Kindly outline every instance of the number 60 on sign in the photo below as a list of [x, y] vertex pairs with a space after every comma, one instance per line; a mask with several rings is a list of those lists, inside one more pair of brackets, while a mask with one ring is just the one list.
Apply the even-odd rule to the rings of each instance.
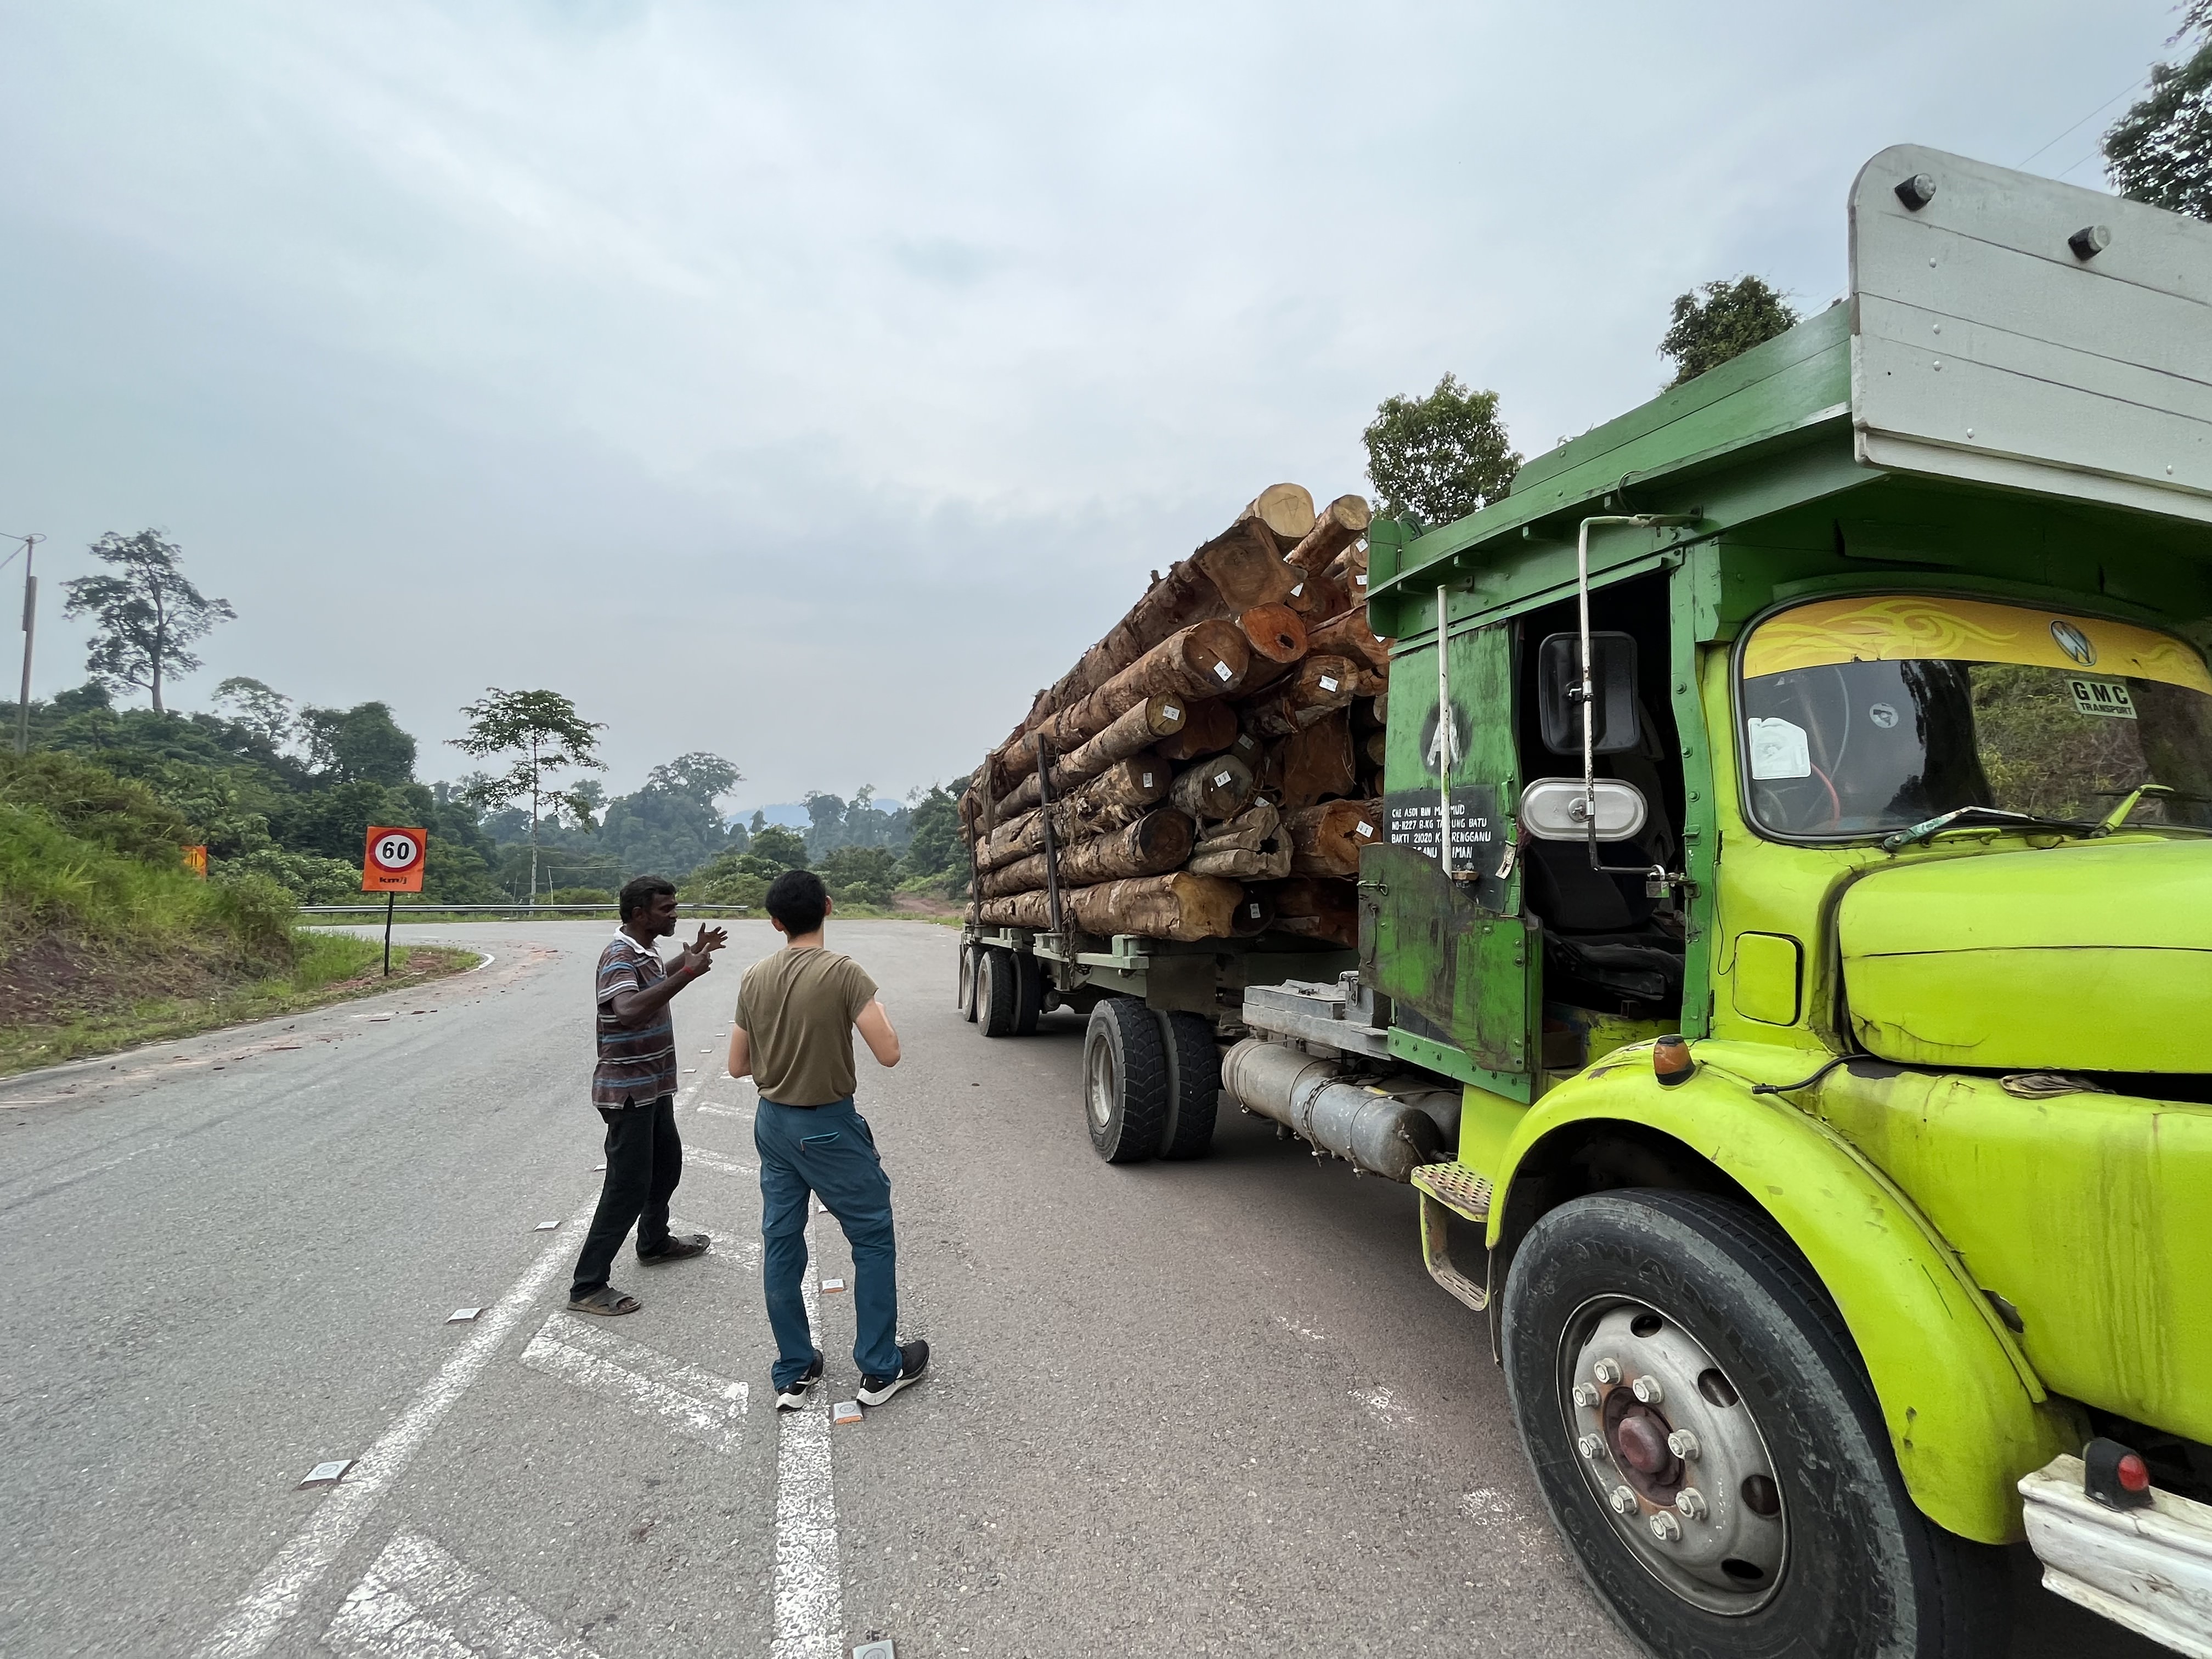
[[428, 834], [422, 828], [372, 826], [368, 829], [363, 864], [362, 890], [375, 892], [421, 892]]

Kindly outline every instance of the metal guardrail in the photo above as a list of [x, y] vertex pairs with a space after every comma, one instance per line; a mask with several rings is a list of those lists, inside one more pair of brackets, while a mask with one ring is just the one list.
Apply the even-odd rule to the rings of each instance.
[[[426, 915], [462, 914], [532, 915], [606, 915], [614, 914], [617, 907], [611, 902], [601, 904], [452, 904], [424, 903], [405, 907], [410, 913]], [[386, 906], [373, 904], [307, 904], [297, 907], [300, 914], [315, 915], [386, 915]], [[678, 903], [678, 912], [749, 915], [750, 906], [705, 903]]]

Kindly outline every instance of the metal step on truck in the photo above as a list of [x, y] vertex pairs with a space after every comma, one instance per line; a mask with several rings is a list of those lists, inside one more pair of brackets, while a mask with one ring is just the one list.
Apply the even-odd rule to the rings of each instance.
[[[1850, 192], [1848, 295], [1789, 332], [1523, 466], [1507, 497], [1449, 526], [1370, 528], [1368, 612], [1389, 659], [1384, 834], [1359, 860], [1357, 956], [1314, 965], [1213, 954], [1189, 1012], [1243, 976], [1218, 1077], [1224, 1098], [1419, 1194], [1419, 1249], [1503, 1369], [1516, 1424], [1554, 1522], [1604, 1603], [1656, 1654], [1961, 1656], [2008, 1650], [2006, 1544], [2030, 1543], [2053, 1590], [2182, 1653], [2212, 1656], [2212, 225], [1936, 151], [1899, 146], [1869, 161]], [[1084, 1078], [1091, 1124], [1160, 1116], [1163, 1079], [1114, 1065], [1130, 998], [1180, 1006], [1152, 975], [1198, 972], [1132, 939], [1068, 957], [1008, 938], [1005, 970], [1091, 1001]]]

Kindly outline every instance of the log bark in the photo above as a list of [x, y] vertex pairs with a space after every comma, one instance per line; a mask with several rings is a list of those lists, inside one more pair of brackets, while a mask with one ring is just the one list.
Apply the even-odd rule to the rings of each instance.
[[1324, 619], [1333, 617], [1346, 609], [1352, 603], [1344, 585], [1332, 577], [1320, 574], [1310, 574], [1304, 580], [1286, 601], [1305, 621], [1309, 627]]
[[1355, 694], [1354, 665], [1343, 657], [1326, 654], [1308, 657], [1284, 680], [1255, 702], [1244, 705], [1243, 723], [1245, 731], [1261, 739], [1285, 737], [1349, 704]]
[[1279, 548], [1264, 526], [1256, 520], [1242, 520], [1156, 578], [1137, 604], [1052, 687], [1039, 694], [1024, 724], [1025, 730], [1074, 705], [1176, 631], [1199, 622], [1235, 617], [1252, 607], [1283, 601], [1303, 574], [1281, 560]]
[[1295, 607], [1286, 604], [1270, 604], [1251, 607], [1237, 617], [1238, 627], [1255, 658], [1278, 662], [1294, 662], [1305, 655], [1308, 648], [1305, 623]]
[[1225, 823], [1207, 829], [1190, 852], [1188, 867], [1194, 873], [1253, 879], [1275, 879], [1290, 874], [1291, 848], [1281, 834], [1279, 813], [1273, 804], [1261, 800]]
[[[1193, 821], [1172, 808], [1154, 810], [1116, 831], [1058, 848], [1058, 872], [1064, 899], [1068, 890], [1103, 881], [1166, 873], [1182, 866], [1190, 855], [1194, 842]], [[994, 898], [1048, 886], [1047, 854], [1040, 852], [990, 873], [985, 878], [984, 896]]]
[[1240, 688], [1252, 657], [1248, 646], [1234, 623], [1218, 619], [1196, 623], [1160, 642], [1054, 721], [1054, 727], [1066, 747], [1097, 734], [1132, 707], [1151, 696], [1163, 695], [1190, 699], [1230, 695]]
[[1239, 514], [1238, 523], [1257, 520], [1269, 532], [1283, 553], [1300, 544], [1315, 527], [1316, 517], [1311, 495], [1304, 487], [1292, 483], [1279, 483], [1269, 486]]
[[1147, 754], [1139, 754], [1116, 763], [1105, 772], [1079, 787], [1066, 798], [1065, 805], [1069, 816], [1078, 821], [1096, 817], [1100, 809], [1122, 805], [1152, 806], [1165, 799], [1173, 780], [1173, 769]]
[[1193, 703], [1181, 731], [1155, 745], [1154, 753], [1163, 759], [1178, 763], [1224, 751], [1235, 743], [1240, 730], [1235, 709], [1225, 701], [1216, 699]]
[[1376, 639], [1369, 625], [1364, 603], [1309, 627], [1309, 648], [1316, 654], [1329, 653], [1350, 657], [1373, 670], [1386, 671], [1389, 659], [1388, 642]]
[[1063, 896], [1064, 905], [1072, 902], [1078, 926], [1085, 932], [1104, 935], [1123, 933], [1185, 942], [1233, 936], [1233, 916], [1243, 889], [1237, 881], [1182, 872], [1113, 882], [1078, 889]]
[[1284, 742], [1278, 787], [1279, 803], [1285, 808], [1303, 807], [1355, 793], [1358, 777], [1349, 709], [1339, 709], [1295, 732]]
[[[1234, 936], [1236, 912], [1244, 890], [1237, 881], [1181, 872], [1110, 882], [1063, 892], [1063, 910], [1079, 930], [1099, 935], [1125, 934], [1185, 942]], [[982, 902], [979, 918], [984, 925], [1042, 929], [1049, 927], [1047, 896], [1038, 890]]]
[[1294, 874], [1319, 877], [1352, 877], [1358, 874], [1361, 849], [1377, 842], [1376, 803], [1363, 801], [1339, 800], [1285, 812], [1283, 824], [1293, 851], [1292, 868]]
[[1265, 880], [1284, 878], [1291, 872], [1291, 855], [1288, 846], [1276, 842], [1266, 849], [1229, 848], [1192, 854], [1186, 866], [1192, 873], [1248, 880]]
[[[1191, 702], [1177, 695], [1152, 696], [1129, 708], [1096, 735], [1079, 742], [1050, 767], [1050, 784], [1056, 798], [1107, 770], [1114, 763], [1150, 747], [1160, 738], [1176, 735], [1186, 723]], [[1048, 720], [1045, 727], [1023, 734], [1005, 753], [1007, 764], [1027, 769], [1011, 775], [1012, 787], [997, 803], [994, 811], [1000, 821], [1036, 806], [1039, 798], [1036, 770], [1036, 745], [1040, 740], [1051, 741], [1058, 722]]]
[[1208, 757], [1178, 773], [1170, 787], [1168, 799], [1176, 806], [1202, 822], [1216, 822], [1237, 816], [1252, 801], [1255, 781], [1249, 767], [1232, 756]]
[[1192, 849], [1193, 857], [1201, 853], [1231, 849], [1261, 850], [1279, 838], [1281, 823], [1279, 810], [1271, 802], [1256, 801], [1232, 818], [1199, 830]]
[[1275, 911], [1273, 925], [1278, 931], [1328, 940], [1350, 948], [1358, 945], [1357, 889], [1350, 880], [1297, 877], [1271, 884], [1265, 891]]
[[1371, 510], [1364, 497], [1351, 495], [1339, 497], [1316, 517], [1311, 528], [1287, 554], [1290, 562], [1314, 573], [1324, 572], [1339, 556], [1365, 532], [1371, 520]]
[[1368, 733], [1359, 740], [1359, 752], [1364, 763], [1363, 770], [1382, 768], [1387, 759], [1387, 732], [1377, 730]]

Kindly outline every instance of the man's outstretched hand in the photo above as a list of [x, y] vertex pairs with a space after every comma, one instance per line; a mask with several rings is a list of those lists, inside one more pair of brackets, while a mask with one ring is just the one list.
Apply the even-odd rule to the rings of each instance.
[[726, 945], [726, 931], [720, 927], [709, 927], [702, 922], [694, 943], [682, 951], [683, 966], [693, 975], [702, 975], [710, 970], [712, 954]]

